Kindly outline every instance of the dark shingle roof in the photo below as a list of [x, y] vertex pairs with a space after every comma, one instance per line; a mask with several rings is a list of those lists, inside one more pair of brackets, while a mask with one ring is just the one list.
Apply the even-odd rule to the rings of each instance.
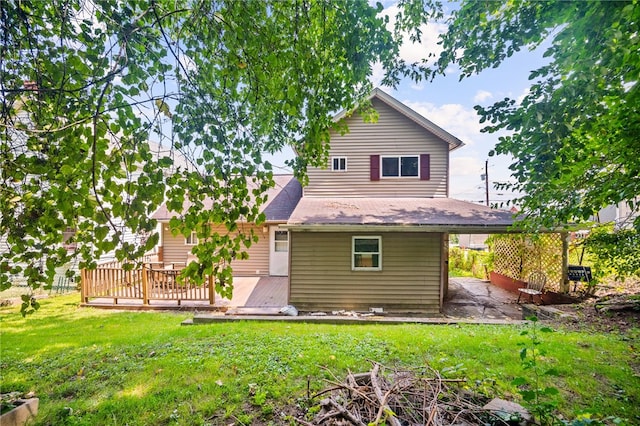
[[[298, 180], [292, 175], [274, 175], [275, 186], [267, 191], [267, 201], [260, 208], [261, 212], [264, 212], [267, 221], [274, 222], [286, 222], [295, 208], [302, 195], [302, 189]], [[161, 221], [166, 221], [177, 215], [176, 212], [169, 212], [165, 203], [153, 215], [154, 219]], [[213, 200], [207, 198], [204, 202], [205, 208], [210, 208], [213, 204]], [[250, 188], [253, 185], [249, 183]]]

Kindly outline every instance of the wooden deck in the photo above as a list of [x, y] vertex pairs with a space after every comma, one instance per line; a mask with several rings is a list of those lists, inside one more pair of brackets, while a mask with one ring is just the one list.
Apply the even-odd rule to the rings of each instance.
[[101, 293], [95, 292], [91, 293], [83, 283], [83, 305], [88, 306], [137, 310], [144, 309], [174, 310], [178, 309], [205, 310], [217, 310], [224, 311], [236, 308], [261, 308], [278, 309], [287, 304], [288, 290], [288, 277], [234, 277], [234, 286], [233, 297], [229, 299], [223, 298], [217, 294], [210, 295], [210, 285], [196, 286], [177, 286], [175, 279], [175, 272], [166, 274], [168, 279], [163, 281], [164, 274], [154, 272], [147, 275], [154, 284], [147, 284], [148, 288], [146, 300], [141, 289], [143, 279], [132, 280], [129, 285], [102, 284]]

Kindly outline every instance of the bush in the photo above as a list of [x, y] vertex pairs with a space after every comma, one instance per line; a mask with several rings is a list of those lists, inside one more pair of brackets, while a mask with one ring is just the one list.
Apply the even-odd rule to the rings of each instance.
[[465, 276], [474, 277], [482, 279], [488, 279], [488, 272], [492, 269], [493, 259], [493, 254], [485, 251], [470, 250], [457, 247], [452, 247], [449, 251], [449, 276]]
[[610, 275], [614, 276], [616, 280], [639, 275], [640, 273], [640, 256], [637, 255], [640, 251], [640, 236], [636, 229], [626, 229], [614, 230], [613, 225], [609, 224], [607, 225], [593, 228], [584, 243], [587, 249], [592, 256], [594, 265], [597, 272], [597, 278], [601, 279], [603, 276]]

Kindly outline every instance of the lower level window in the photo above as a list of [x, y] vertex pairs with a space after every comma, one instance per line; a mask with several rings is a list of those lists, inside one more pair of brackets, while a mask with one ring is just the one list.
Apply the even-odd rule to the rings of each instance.
[[192, 231], [190, 235], [185, 238], [185, 244], [188, 245], [197, 245], [198, 243], [197, 231]]
[[381, 236], [354, 236], [352, 239], [352, 270], [381, 270]]

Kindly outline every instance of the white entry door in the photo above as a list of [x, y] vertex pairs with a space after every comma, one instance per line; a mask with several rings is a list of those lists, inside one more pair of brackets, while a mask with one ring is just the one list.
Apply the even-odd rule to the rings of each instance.
[[288, 276], [289, 248], [289, 235], [288, 231], [277, 226], [270, 226], [270, 234], [269, 238], [270, 244], [270, 255], [269, 259], [270, 269], [270, 275], [275, 276]]

